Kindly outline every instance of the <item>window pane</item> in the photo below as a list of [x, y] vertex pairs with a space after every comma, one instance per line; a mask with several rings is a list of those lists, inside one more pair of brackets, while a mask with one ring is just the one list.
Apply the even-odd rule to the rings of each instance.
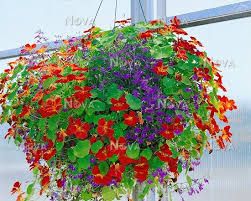
[[202, 1], [200, 0], [186, 1], [168, 0], [167, 1], [167, 16], [171, 16], [176, 15], [187, 13], [201, 10], [206, 9], [217, 7], [235, 3], [243, 2], [243, 0], [216, 0], [218, 1], [206, 0]]

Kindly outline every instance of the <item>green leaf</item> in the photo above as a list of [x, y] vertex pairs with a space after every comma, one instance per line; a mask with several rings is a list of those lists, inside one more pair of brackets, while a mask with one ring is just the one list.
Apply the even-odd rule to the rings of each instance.
[[106, 175], [108, 173], [109, 169], [109, 164], [108, 166], [107, 162], [104, 161], [102, 162], [98, 165], [99, 167], [100, 172], [102, 175]]
[[96, 89], [92, 89], [90, 92], [92, 96], [92, 98], [103, 98], [103, 92], [95, 88]]
[[153, 57], [157, 59], [159, 59], [166, 58], [171, 56], [173, 52], [173, 50], [171, 46], [168, 45], [163, 47], [157, 46], [155, 46], [150, 50]]
[[74, 154], [74, 150], [71, 148], [67, 150], [67, 154], [69, 159], [71, 162], [75, 162], [76, 160], [76, 156]]
[[78, 141], [77, 145], [73, 148], [74, 154], [75, 156], [79, 158], [83, 158], [88, 155], [91, 147], [90, 141], [89, 140], [86, 140], [82, 141]]
[[114, 84], [110, 84], [112, 85], [108, 86], [106, 96], [107, 94], [107, 102], [110, 103], [111, 98], [119, 99], [122, 95], [123, 93], [123, 91], [119, 90], [116, 84], [112, 83]]
[[126, 151], [126, 153], [129, 158], [136, 159], [138, 158], [140, 152], [140, 148], [138, 143], [133, 143], [135, 144], [131, 144], [130, 147], [129, 145]]
[[77, 167], [81, 169], [88, 169], [90, 166], [90, 155], [86, 156], [87, 157], [77, 159]]
[[92, 199], [92, 194], [86, 191], [81, 193], [81, 197], [84, 201], [88, 201]]
[[116, 194], [114, 190], [109, 187], [104, 187], [102, 190], [102, 194], [104, 201], [112, 201], [116, 198]]
[[191, 188], [192, 185], [192, 180], [190, 176], [188, 174], [186, 177], [187, 182]]
[[114, 163], [118, 160], [118, 156], [117, 155], [113, 155], [110, 159], [109, 157], [109, 162], [110, 160], [113, 164]]
[[101, 111], [105, 111], [106, 109], [106, 104], [105, 103], [98, 100], [95, 100], [91, 102], [89, 106], [89, 108], [90, 108], [94, 109], [92, 110], [97, 112]]
[[176, 81], [167, 77], [165, 77], [162, 79], [163, 85], [167, 88], [171, 88], [176, 87]]
[[181, 173], [182, 171], [182, 164], [180, 163], [178, 163], [178, 173]]
[[91, 149], [92, 152], [96, 154], [103, 146], [103, 142], [99, 140], [97, 141], [96, 142], [92, 144]]
[[28, 195], [31, 195], [33, 192], [34, 188], [34, 184], [30, 184], [30, 186], [29, 184], [26, 191]]
[[62, 150], [62, 149], [64, 145], [64, 143], [62, 142], [56, 142], [55, 146], [56, 144], [56, 148], [57, 152]]
[[129, 105], [131, 109], [135, 110], [139, 110], [141, 107], [142, 103], [140, 99], [136, 97], [131, 94], [127, 94], [126, 97], [127, 102]]
[[152, 150], [149, 148], [144, 149], [141, 153], [141, 156], [145, 157], [147, 160], [150, 160], [152, 156]]
[[43, 82], [43, 88], [45, 89], [49, 88], [51, 84], [56, 83], [54, 82], [58, 79], [55, 77], [51, 77], [47, 79]]
[[151, 168], [154, 169], [161, 168], [164, 164], [165, 163], [158, 158], [159, 157], [155, 157], [151, 159], [149, 163]]
[[72, 68], [69, 66], [68, 66], [64, 68], [62, 75], [65, 76], [69, 75], [72, 71]]

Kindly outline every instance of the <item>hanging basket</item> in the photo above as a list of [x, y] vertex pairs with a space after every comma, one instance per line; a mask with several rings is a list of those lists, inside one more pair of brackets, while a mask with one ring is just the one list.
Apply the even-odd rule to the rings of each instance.
[[[234, 101], [218, 94], [218, 90], [226, 91], [222, 84], [222, 79], [216, 64], [209, 59], [203, 50], [202, 44], [179, 27], [179, 20], [175, 17], [169, 25], [157, 20], [149, 23], [142, 23], [127, 26], [128, 20], [118, 21], [115, 29], [106, 32], [94, 27], [86, 31], [81, 39], [75, 38], [65, 41], [61, 48], [48, 54], [44, 52], [45, 48], [37, 50], [35, 45], [25, 45], [23, 52], [36, 54], [27, 58], [22, 57], [9, 64], [10, 68], [0, 75], [1, 91], [0, 100], [2, 108], [1, 123], [9, 122], [10, 127], [5, 138], [12, 138], [17, 146], [22, 147], [35, 179], [24, 192], [20, 183], [16, 181], [11, 192], [18, 193], [19, 198], [31, 198], [33, 194], [45, 194], [53, 200], [90, 200], [100, 198], [109, 201], [131, 193], [136, 183], [144, 188], [138, 194], [140, 201], [154, 188], [160, 188], [165, 185], [169, 192], [176, 191], [182, 193], [205, 180], [192, 180], [188, 173], [197, 165], [205, 150], [211, 151], [209, 140], [213, 138], [223, 150], [226, 142], [231, 142], [230, 125], [219, 128], [218, 120], [228, 123], [225, 111], [236, 109]], [[188, 184], [180, 186], [178, 181], [179, 175], [185, 175]]]

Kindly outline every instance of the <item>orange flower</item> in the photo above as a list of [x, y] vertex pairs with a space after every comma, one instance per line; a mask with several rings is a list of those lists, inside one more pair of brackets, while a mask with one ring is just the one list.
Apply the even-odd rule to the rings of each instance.
[[237, 107], [234, 100], [231, 100], [229, 99], [225, 96], [218, 96], [219, 102], [220, 100], [220, 104], [219, 108], [221, 113], [223, 113], [227, 111], [228, 110], [233, 111], [231, 110], [237, 109]]
[[145, 32], [139, 34], [139, 38], [142, 39], [146, 39], [154, 37], [153, 36], [153, 35], [152, 31], [149, 31], [149, 30]]
[[21, 119], [22, 118], [26, 116], [29, 116], [31, 112], [31, 108], [32, 109], [29, 105], [25, 105], [24, 107], [23, 105], [22, 111], [20, 115]]
[[168, 66], [164, 66], [163, 63], [163, 61], [160, 61], [156, 63], [153, 69], [153, 70], [157, 75], [164, 76], [168, 75]]
[[44, 118], [52, 116], [58, 113], [62, 108], [62, 101], [60, 97], [59, 96], [55, 96], [55, 97], [50, 98], [46, 100], [47, 101], [41, 103], [41, 107], [40, 108], [38, 111], [41, 115]]
[[26, 53], [30, 52], [34, 49], [36, 48], [36, 44], [26, 44], [21, 51], [21, 53]]
[[232, 133], [228, 130], [230, 130], [230, 126], [226, 126], [226, 128], [225, 126], [223, 130], [222, 128], [222, 137], [225, 141], [230, 142], [231, 142]]
[[18, 180], [17, 182], [15, 182], [12, 188], [11, 193], [14, 194], [21, 191], [21, 184]]

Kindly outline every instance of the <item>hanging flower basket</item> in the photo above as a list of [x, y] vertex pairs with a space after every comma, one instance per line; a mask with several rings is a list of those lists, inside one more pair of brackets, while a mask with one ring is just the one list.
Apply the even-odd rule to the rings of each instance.
[[[126, 26], [128, 20], [118, 21], [115, 30], [102, 31], [95, 26], [86, 31], [81, 39], [75, 38], [65, 41], [60, 49], [47, 54], [44, 47], [37, 50], [35, 45], [25, 45], [23, 53], [36, 53], [31, 57], [22, 57], [9, 64], [10, 68], [0, 75], [1, 91], [0, 100], [2, 108], [1, 122], [11, 125], [5, 138], [11, 138], [24, 152], [34, 174], [34, 182], [29, 185], [26, 191], [21, 191], [21, 183], [16, 182], [11, 192], [18, 193], [18, 200], [31, 198], [36, 193], [39, 185], [39, 195], [45, 194], [53, 200], [89, 200], [100, 198], [109, 201], [113, 200], [131, 192], [136, 183], [144, 187], [138, 196], [142, 199], [152, 188], [165, 186], [170, 191], [184, 192], [184, 186], [180, 187], [178, 181], [179, 175], [185, 175], [187, 179], [187, 190], [194, 184], [189, 172], [203, 155], [204, 151], [211, 151], [209, 140], [213, 139], [223, 150], [226, 142], [231, 142], [230, 128], [225, 112], [236, 108], [234, 101], [218, 94], [218, 90], [226, 91], [222, 84], [222, 79], [216, 64], [209, 59], [203, 50], [202, 44], [179, 27], [179, 20], [175, 17], [170, 25], [157, 21]], [[223, 121], [226, 125], [220, 128], [217, 120]]]

